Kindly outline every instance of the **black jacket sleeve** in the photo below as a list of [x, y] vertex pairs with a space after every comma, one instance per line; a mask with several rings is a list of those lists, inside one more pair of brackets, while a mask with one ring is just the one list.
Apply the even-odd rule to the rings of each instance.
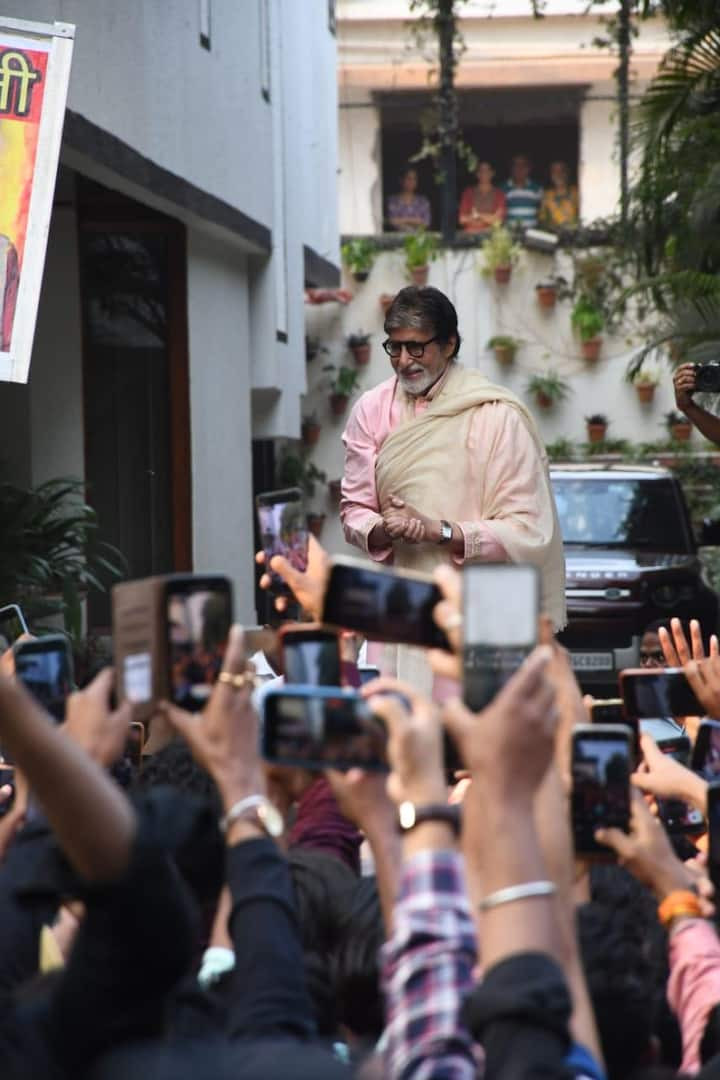
[[485, 974], [482, 984], [467, 997], [463, 1011], [464, 1022], [485, 1050], [485, 1075], [496, 1080], [548, 1080], [554, 1077], [564, 1080], [574, 1073], [563, 1064], [570, 1048], [569, 1023], [571, 1012], [571, 999], [561, 970], [553, 960], [541, 953], [523, 953], [510, 957], [496, 965]]
[[312, 1006], [306, 986], [303, 955], [298, 927], [292, 884], [287, 862], [271, 840], [262, 838], [241, 843], [229, 850], [227, 876], [233, 899], [230, 928], [235, 951], [235, 966], [230, 1013], [230, 1032], [234, 1037], [280, 1035], [307, 1039], [315, 1034]]

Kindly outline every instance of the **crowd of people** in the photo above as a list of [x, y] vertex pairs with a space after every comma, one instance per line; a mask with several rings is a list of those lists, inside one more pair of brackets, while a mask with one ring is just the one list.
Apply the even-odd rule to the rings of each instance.
[[[113, 670], [105, 670], [68, 698], [63, 726], [53, 724], [12, 675], [12, 652], [3, 657], [0, 681], [0, 739], [14, 767], [14, 799], [0, 821], [0, 1044], [6, 1077], [381, 1077], [607, 1077], [715, 1075], [720, 997], [720, 942], [713, 924], [714, 901], [701, 844], [679, 857], [649, 805], [657, 798], [687, 798], [705, 811], [707, 785], [643, 737], [629, 832], [598, 830], [609, 859], [589, 864], [574, 858], [568, 812], [570, 738], [589, 715], [567, 656], [553, 638], [551, 620], [541, 618], [538, 646], [482, 714], [472, 715], [457, 697], [438, 709], [412, 686], [384, 677], [363, 688], [370, 708], [386, 727], [389, 775], [352, 770], [322, 774], [264, 764], [259, 753], [257, 698], [241, 627], [232, 628], [219, 681], [204, 712], [193, 716], [164, 702], [151, 720], [163, 733], [138, 774], [119, 770], [132, 706], [112, 703]], [[708, 714], [720, 716], [720, 659], [715, 641], [706, 657], [695, 626], [688, 641], [677, 621], [658, 638], [668, 663], [681, 664]], [[433, 613], [454, 651], [426, 655], [431, 669], [461, 677], [461, 573], [443, 565], [435, 574], [443, 598]], [[322, 609], [328, 558], [313, 537], [304, 572], [276, 555], [272, 567], [313, 619]], [[449, 779], [443, 765], [443, 729], [454, 741], [466, 770]], [[372, 854], [361, 875], [361, 845]]]
[[[318, 747], [344, 769], [282, 763], [268, 749], [267, 704], [283, 677], [283, 651], [264, 630], [262, 651], [249, 655], [258, 637], [229, 624], [228, 603], [210, 609], [206, 594], [167, 606], [165, 633], [170, 697], [178, 674], [171, 646], [184, 649], [196, 638], [221, 659], [212, 687], [202, 673], [204, 707], [193, 713], [171, 700], [155, 701], [141, 762], [128, 757], [132, 704], [113, 695], [126, 681], [109, 666], [67, 697], [62, 724], [50, 718], [16, 673], [13, 647], [0, 656], [0, 1054], [3, 1077], [111, 1080], [374, 1077], [395, 1080], [519, 1080], [524, 1077], [632, 1080], [716, 1075], [720, 1061], [720, 939], [716, 930], [720, 838], [712, 781], [665, 754], [645, 730], [629, 777], [612, 748], [614, 804], [632, 805], [625, 829], [603, 815], [601, 783], [594, 788], [593, 856], [578, 848], [574, 831], [573, 738], [591, 730], [596, 703], [583, 696], [568, 655], [554, 637], [565, 621], [562, 546], [543, 453], [531, 417], [509, 392], [460, 367], [457, 314], [437, 289], [409, 287], [396, 296], [384, 321], [392, 376], [359, 400], [348, 422], [341, 514], [347, 538], [372, 561], [415, 573], [438, 588], [432, 619], [443, 649], [403, 645], [417, 640], [409, 602], [392, 610], [392, 649], [381, 656], [382, 674], [359, 689], [372, 722], [372, 769], [349, 763], [363, 740]], [[463, 578], [475, 562], [533, 564], [542, 586], [536, 645], [479, 713], [469, 710], [463, 699], [463, 634], [475, 613], [463, 603]], [[707, 717], [720, 718], [720, 649], [714, 636], [705, 647], [698, 625], [648, 626], [640, 647], [643, 667], [679, 667]], [[316, 625], [325, 613], [332, 561], [311, 535], [302, 561], [270, 550], [255, 557], [280, 622], [292, 602]], [[343, 706], [347, 687], [359, 687], [358, 639], [332, 620], [344, 646], [332, 697]], [[666, 829], [661, 810], [670, 800], [690, 806], [701, 826], [681, 838]], [[153, 611], [137, 604], [132, 612], [136, 640], [159, 639]], [[298, 752], [297, 712], [288, 709], [280, 745]], [[701, 717], [676, 717], [681, 738], [695, 739]], [[489, 630], [501, 611], [482, 611]], [[588, 756], [582, 766], [595, 784]]]
[[[549, 182], [545, 188], [533, 178], [531, 162], [525, 154], [519, 154], [512, 157], [510, 177], [499, 185], [495, 185], [495, 169], [489, 161], [479, 160], [475, 170], [476, 182], [464, 189], [459, 200], [458, 222], [463, 232], [485, 234], [495, 225], [504, 223], [524, 228], [540, 225], [553, 231], [578, 225], [579, 211], [578, 188], [570, 182], [568, 164], [560, 160], [550, 163]], [[431, 228], [432, 216], [429, 198], [418, 190], [418, 172], [410, 166], [401, 175], [401, 190], [387, 199], [386, 219], [394, 231], [408, 232]]]

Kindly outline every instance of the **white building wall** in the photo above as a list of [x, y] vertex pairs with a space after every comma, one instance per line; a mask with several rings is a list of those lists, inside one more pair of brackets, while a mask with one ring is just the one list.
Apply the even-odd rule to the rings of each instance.
[[199, 232], [188, 233], [188, 330], [189, 334], [194, 568], [197, 572], [218, 571], [230, 576], [234, 584], [236, 617], [239, 621], [254, 622], [253, 525], [250, 395], [250, 352], [247, 267], [246, 258]]
[[268, 106], [261, 94], [260, 0], [215, 0], [211, 4], [211, 50], [200, 45], [200, 3], [193, 0], [39, 0], [10, 0], [5, 13], [27, 20], [74, 22], [77, 31], [67, 106], [160, 165], [269, 226], [272, 213], [272, 189], [267, 180], [273, 168]]
[[[608, 438], [623, 438], [635, 443], [660, 441], [668, 436], [662, 418], [674, 405], [670, 369], [661, 355], [647, 365], [662, 377], [651, 405], [640, 405], [635, 389], [623, 380], [628, 363], [643, 340], [642, 328], [630, 323], [615, 337], [606, 335], [600, 362], [590, 367], [580, 357], [580, 346], [570, 326], [570, 302], [558, 303], [553, 312], [542, 311], [536, 301], [535, 284], [553, 272], [553, 257], [525, 251], [509, 285], [500, 287], [480, 274], [478, 249], [445, 252], [430, 268], [429, 283], [445, 291], [457, 308], [462, 344], [460, 359], [465, 366], [479, 369], [491, 380], [505, 384], [528, 404], [537, 419], [543, 440], [547, 443], [563, 438], [586, 442], [585, 417], [591, 413], [605, 413], [610, 421]], [[407, 283], [402, 250], [380, 254], [365, 285], [353, 285], [355, 295], [351, 304], [339, 311], [337, 304], [318, 308], [308, 314], [308, 332], [318, 337], [330, 351], [309, 364], [310, 391], [303, 406], [306, 414], [314, 411], [323, 425], [318, 446], [309, 455], [330, 480], [342, 477], [343, 455], [341, 436], [347, 417], [337, 419], [329, 413], [327, 376], [320, 370], [325, 362], [354, 364], [344, 344], [344, 335], [361, 327], [372, 335], [371, 362], [362, 372], [358, 395], [392, 375], [391, 363], [380, 346], [385, 337], [379, 295], [396, 292]], [[554, 367], [573, 387], [569, 400], [549, 411], [539, 410], [525, 390], [530, 375]], [[320, 486], [310, 508], [328, 514], [321, 542], [333, 553], [347, 552], [336, 507], [330, 501], [326, 487]], [[524, 341], [512, 368], [499, 367], [486, 342], [498, 334], [511, 335]], [[560, 254], [556, 269], [571, 276]], [[703, 442], [694, 432], [694, 444]]]

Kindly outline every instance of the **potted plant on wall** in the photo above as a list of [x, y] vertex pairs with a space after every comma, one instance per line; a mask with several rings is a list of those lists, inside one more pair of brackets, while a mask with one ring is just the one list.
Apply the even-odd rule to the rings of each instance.
[[327, 353], [327, 348], [322, 344], [318, 338], [306, 335], [305, 339], [306, 361], [309, 363], [321, 353]]
[[409, 234], [404, 238], [403, 245], [405, 253], [406, 269], [414, 284], [418, 286], [423, 286], [427, 284], [429, 269], [429, 263], [437, 258], [438, 238], [433, 234], [427, 233], [423, 228], [416, 232]]
[[641, 369], [632, 377], [632, 383], [636, 390], [639, 401], [643, 404], [648, 404], [653, 401], [655, 390], [659, 382], [659, 378], [657, 374], [647, 370]]
[[672, 410], [666, 414], [665, 419], [672, 440], [678, 442], [686, 442], [690, 440], [692, 429], [692, 425], [685, 415], [679, 412]]
[[346, 339], [347, 346], [352, 353], [355, 362], [357, 366], [365, 366], [369, 363], [370, 357], [370, 343], [371, 335], [360, 330], [349, 335]]
[[582, 295], [576, 301], [571, 314], [571, 325], [580, 338], [583, 359], [590, 364], [596, 362], [599, 356], [603, 340], [601, 334], [604, 327], [604, 318], [601, 310], [589, 297]]
[[316, 413], [313, 412], [303, 418], [301, 426], [301, 436], [303, 445], [309, 448], [317, 445], [321, 429]]
[[355, 237], [342, 245], [341, 252], [343, 263], [351, 274], [356, 282], [361, 283], [367, 280], [375, 258], [376, 249], [373, 241], [366, 237]]
[[359, 382], [359, 374], [358, 369], [343, 365], [336, 369], [334, 365], [330, 365], [325, 370], [336, 372], [331, 384], [329, 400], [332, 414], [336, 416], [342, 416], [346, 409], [351, 395], [355, 390]]
[[604, 442], [607, 433], [608, 421], [606, 416], [602, 414], [591, 414], [585, 418], [588, 438], [588, 442], [592, 444], [596, 444]]
[[330, 481], [328, 484], [328, 488], [330, 500], [335, 504], [340, 503], [341, 497], [342, 479], [338, 478]]
[[534, 398], [539, 408], [546, 410], [567, 399], [571, 392], [570, 385], [555, 371], [549, 370], [544, 373], [540, 372], [533, 375], [529, 380], [526, 387], [526, 392]]
[[495, 358], [498, 363], [504, 366], [509, 366], [514, 361], [517, 350], [521, 343], [520, 340], [508, 335], [494, 335], [487, 343], [487, 348], [494, 350]]
[[512, 236], [508, 229], [500, 223], [496, 223], [492, 228], [483, 245], [482, 254], [483, 261], [482, 272], [485, 276], [493, 275], [497, 284], [506, 284], [510, 281], [513, 267], [517, 262], [520, 251], [519, 246], [513, 242]]
[[540, 307], [547, 310], [554, 309], [557, 301], [558, 289], [558, 285], [556, 281], [552, 279], [548, 279], [537, 283], [535, 287], [537, 300]]
[[321, 470], [311, 461], [290, 447], [285, 447], [279, 460], [276, 473], [276, 483], [278, 488], [291, 487], [299, 487], [307, 497], [312, 498], [316, 492], [317, 483], [326, 483], [327, 478], [325, 472]]

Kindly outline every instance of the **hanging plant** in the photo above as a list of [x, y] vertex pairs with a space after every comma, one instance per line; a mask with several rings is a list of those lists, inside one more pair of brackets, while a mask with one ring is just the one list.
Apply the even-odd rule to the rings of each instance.
[[514, 361], [517, 350], [522, 341], [511, 336], [503, 335], [497, 335], [488, 340], [486, 348], [494, 350], [496, 361], [503, 366], [509, 366]]
[[548, 310], [554, 309], [557, 301], [558, 289], [557, 284], [553, 281], [536, 283], [536, 297], [541, 308]]
[[405, 253], [406, 268], [414, 283], [419, 286], [427, 285], [429, 270], [429, 263], [437, 258], [438, 252], [438, 238], [433, 234], [427, 233], [423, 228], [416, 232], [408, 235], [404, 238], [403, 245]]
[[510, 280], [513, 267], [518, 262], [520, 247], [515, 243], [509, 230], [500, 223], [496, 223], [485, 240], [482, 249], [482, 273], [486, 276], [494, 276], [496, 283], [501, 284], [507, 284]]
[[636, 390], [639, 401], [643, 404], [648, 404], [652, 402], [654, 398], [655, 390], [659, 382], [658, 375], [647, 370], [640, 369], [632, 378], [632, 383]]
[[530, 378], [526, 387], [526, 392], [535, 398], [536, 403], [541, 409], [548, 410], [557, 404], [564, 401], [569, 397], [571, 390], [569, 383], [560, 376], [558, 372], [551, 370], [541, 373], [537, 373]]
[[357, 387], [359, 382], [359, 374], [358, 369], [343, 365], [337, 368], [333, 365], [329, 365], [324, 370], [337, 372], [331, 383], [329, 399], [332, 414], [340, 417], [346, 410], [350, 397]]
[[606, 437], [608, 422], [607, 417], [602, 414], [593, 414], [585, 418], [589, 443], [596, 444], [604, 442]]
[[301, 426], [301, 436], [303, 445], [309, 448], [313, 447], [317, 444], [321, 430], [321, 426], [314, 412], [303, 418]]
[[346, 343], [348, 348], [352, 353], [354, 359], [357, 366], [365, 366], [369, 363], [371, 350], [370, 345], [371, 335], [361, 330], [349, 335], [346, 339]]
[[675, 442], [686, 442], [690, 440], [692, 432], [692, 425], [685, 415], [674, 410], [667, 413], [665, 417], [665, 421], [671, 437]]
[[372, 268], [376, 254], [376, 245], [369, 237], [355, 237], [342, 245], [341, 254], [343, 263], [351, 274], [356, 282], [360, 283], [366, 281]]
[[598, 360], [603, 341], [601, 334], [605, 324], [603, 315], [600, 309], [589, 297], [581, 295], [576, 302], [571, 313], [571, 325], [580, 338], [583, 359], [587, 362], [592, 363]]

